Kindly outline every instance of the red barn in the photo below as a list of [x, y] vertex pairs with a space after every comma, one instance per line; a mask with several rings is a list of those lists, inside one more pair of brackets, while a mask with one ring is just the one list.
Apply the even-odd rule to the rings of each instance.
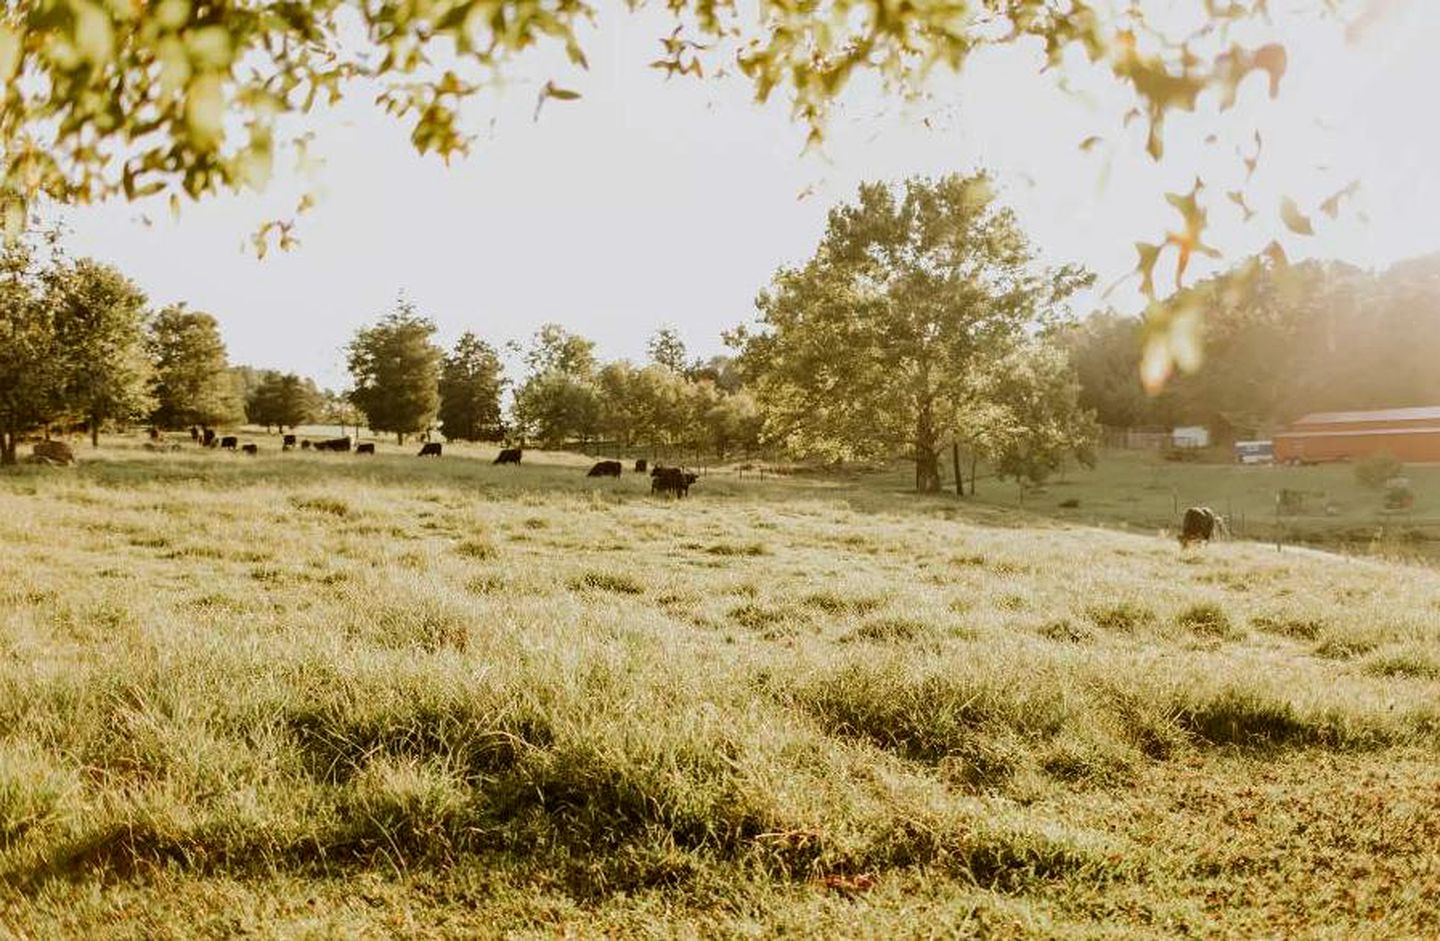
[[1306, 463], [1353, 459], [1379, 452], [1386, 452], [1407, 463], [1440, 462], [1440, 405], [1372, 411], [1325, 412], [1306, 415], [1294, 422], [1289, 430], [1273, 436], [1274, 458], [1277, 463]]

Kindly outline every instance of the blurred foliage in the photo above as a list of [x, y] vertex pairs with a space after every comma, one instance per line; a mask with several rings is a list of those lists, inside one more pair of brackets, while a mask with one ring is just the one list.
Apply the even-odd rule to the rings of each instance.
[[[501, 81], [516, 57], [537, 48], [562, 50], [573, 69], [587, 69], [580, 29], [600, 15], [598, 6], [579, 0], [86, 0], [18, 0], [0, 13], [0, 140], [5, 166], [0, 217], [12, 234], [24, 227], [25, 207], [39, 195], [79, 204], [118, 194], [130, 199], [162, 193], [194, 197], [267, 184], [279, 151], [290, 147], [303, 162], [309, 137], [288, 121], [354, 93], [373, 95], [376, 106], [407, 123], [415, 149], [448, 160], [471, 146], [460, 116], [464, 100]], [[748, 78], [760, 102], [781, 94], [814, 143], [822, 140], [831, 105], [852, 78], [869, 73], [894, 95], [917, 96], [936, 67], [962, 71], [973, 53], [1002, 45], [1039, 49], [1050, 67], [1082, 61], [1106, 72], [1134, 92], [1134, 116], [1148, 122], [1147, 150], [1160, 158], [1166, 114], [1194, 109], [1201, 94], [1213, 93], [1221, 109], [1230, 108], [1247, 76], [1262, 74], [1273, 97], [1287, 70], [1287, 50], [1273, 43], [1247, 47], [1237, 35], [1269, 20], [1268, 0], [1208, 0], [1186, 16], [1152, 15], [1144, 2], [917, 0], [765, 0], [749, 5], [727, 0], [665, 0], [675, 29], [657, 38], [660, 54], [651, 65], [669, 75], [711, 75], [734, 69]], [[293, 242], [292, 222], [277, 220], [258, 233], [256, 247]], [[550, 80], [542, 88], [536, 104], [574, 100], [580, 93]], [[1354, 5], [1330, 0], [1327, 12]]]
[[[1102, 424], [1119, 427], [1205, 424], [1221, 437], [1258, 435], [1312, 411], [1387, 408], [1440, 403], [1440, 374], [1433, 366], [1440, 354], [1440, 255], [1404, 261], [1381, 273], [1371, 273], [1340, 263], [1279, 264], [1265, 256], [1193, 285], [1152, 309], [1144, 320], [1104, 311], [1065, 329], [1065, 341], [1080, 378], [1082, 404], [1097, 411]], [[1155, 320], [1188, 319], [1187, 332], [1208, 351], [1203, 369], [1178, 373], [1155, 395], [1147, 395], [1133, 365], [1152, 345]]]

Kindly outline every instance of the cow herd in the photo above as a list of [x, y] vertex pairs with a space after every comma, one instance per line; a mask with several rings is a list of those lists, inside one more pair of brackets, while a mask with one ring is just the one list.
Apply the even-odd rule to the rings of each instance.
[[[651, 480], [651, 494], [672, 495], [679, 499], [687, 496], [689, 489], [698, 479], [698, 475], [678, 467], [655, 466], [652, 470], [645, 459], [638, 459], [634, 465], [634, 473], [649, 473]], [[623, 473], [623, 464], [617, 460], [604, 460], [594, 464], [587, 473], [587, 477], [621, 477]]]
[[[688, 495], [690, 487], [698, 481], [698, 475], [680, 467], [652, 466], [643, 458], [634, 461], [633, 472], [651, 476], [651, 494], [683, 498]], [[289, 452], [297, 449], [319, 452], [352, 452], [358, 455], [375, 455], [376, 449], [374, 442], [354, 443], [349, 435], [331, 439], [300, 439], [294, 434], [282, 434], [282, 451]], [[213, 429], [196, 426], [191, 429], [191, 439], [205, 447], [257, 456], [261, 447], [255, 443], [241, 444], [235, 435], [218, 435]], [[624, 474], [624, 464], [618, 460], [601, 460], [590, 467], [586, 476], [621, 478]], [[496, 465], [521, 465], [523, 454], [522, 448], [502, 448], [492, 463]], [[443, 443], [424, 441], [417, 457], [442, 457]], [[151, 439], [159, 438], [158, 430], [152, 430]]]

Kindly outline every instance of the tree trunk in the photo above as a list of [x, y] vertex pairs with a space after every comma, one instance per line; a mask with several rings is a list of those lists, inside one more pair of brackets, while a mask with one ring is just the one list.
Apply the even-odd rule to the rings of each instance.
[[17, 463], [16, 452], [16, 435], [12, 432], [0, 433], [0, 465], [13, 465]]
[[405, 435], [404, 432], [397, 432], [397, 446], [403, 446], [404, 444]]
[[978, 464], [978, 456], [976, 452], [972, 451], [971, 458], [971, 471], [970, 475], [971, 481], [970, 496], [974, 497], [976, 493], [977, 474]]
[[93, 448], [99, 448], [100, 419], [96, 416], [92, 415], [89, 422], [91, 435], [92, 445]]
[[952, 459], [955, 475], [955, 484], [957, 496], [964, 497], [963, 478], [960, 461], [960, 452], [958, 442], [952, 442]]
[[916, 483], [916, 492], [927, 493], [939, 493], [941, 488], [939, 451], [930, 403], [926, 401], [921, 407], [917, 421], [915, 441]]

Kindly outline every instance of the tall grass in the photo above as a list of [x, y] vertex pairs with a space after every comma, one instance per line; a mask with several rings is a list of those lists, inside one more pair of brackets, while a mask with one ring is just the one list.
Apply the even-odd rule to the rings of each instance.
[[[1077, 528], [1030, 529], [850, 482], [706, 476], [682, 504], [651, 498], [641, 478], [592, 483], [577, 459], [493, 469], [475, 448], [430, 463], [395, 454], [364, 461], [296, 454], [241, 461], [218, 455], [147, 456], [124, 449], [74, 470], [0, 475], [0, 924], [33, 937], [101, 928], [123, 909], [141, 934], [233, 934], [237, 909], [276, 932], [404, 933], [406, 923], [447, 925], [443, 932], [928, 934], [937, 927], [1050, 936], [1109, 928], [1178, 933], [1226, 925], [1241, 935], [1369, 923], [1371, 908], [1334, 903], [1307, 921], [1283, 921], [1265, 899], [1314, 900], [1329, 879], [1315, 861], [1344, 856], [1359, 895], [1383, 907], [1398, 933], [1427, 933], [1434, 911], [1402, 878], [1434, 878], [1437, 844], [1426, 824], [1394, 824], [1395, 807], [1435, 808], [1440, 578], [1416, 568], [1367, 567], [1228, 544], [1184, 566], [1170, 541]], [[1292, 857], [1263, 872], [1232, 848], [1298, 814], [1322, 821], [1291, 839]], [[1342, 819], [1389, 834], [1383, 854], [1324, 822]], [[1245, 804], [1257, 779], [1305, 804]], [[1363, 779], [1366, 793], [1409, 803], [1356, 805], [1346, 787]], [[1218, 886], [1243, 901], [1220, 913], [1205, 907]], [[346, 884], [379, 901], [357, 908]], [[1242, 577], [1267, 589], [1230, 591]]]

